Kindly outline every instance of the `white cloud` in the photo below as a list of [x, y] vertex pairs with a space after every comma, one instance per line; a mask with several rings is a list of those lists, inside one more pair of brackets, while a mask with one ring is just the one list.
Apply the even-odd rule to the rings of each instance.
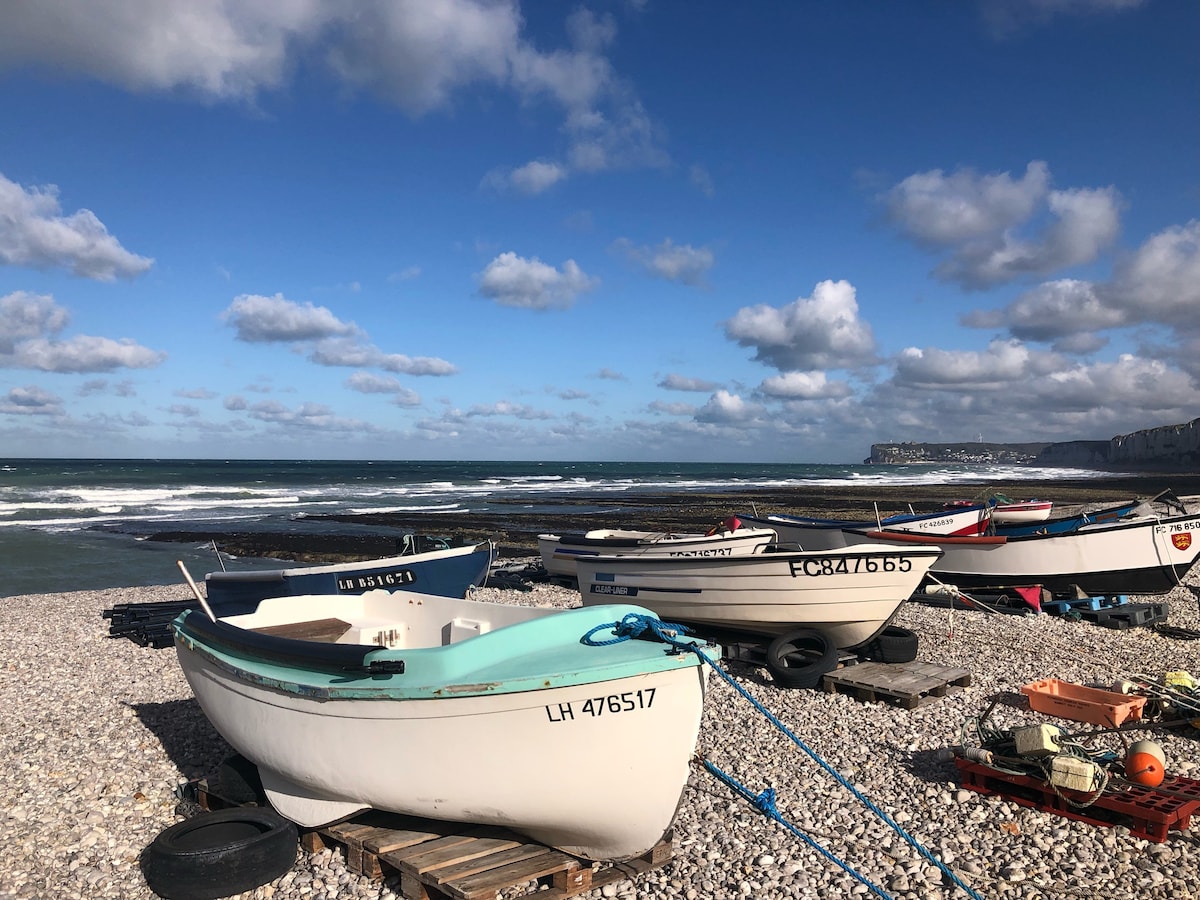
[[0, 401], [0, 414], [19, 415], [60, 416], [64, 414], [61, 398], [51, 392], [34, 385], [12, 388]]
[[[1008, 173], [981, 175], [964, 168], [950, 175], [934, 170], [909, 176], [882, 196], [892, 222], [906, 237], [933, 251], [950, 255], [934, 269], [939, 278], [973, 288], [987, 287], [1031, 275], [1040, 275], [1093, 261], [1115, 242], [1119, 229], [1120, 197], [1114, 188], [1050, 190], [1050, 173], [1045, 162], [1035, 161], [1028, 164], [1024, 177], [1014, 180]], [[1031, 222], [1039, 213], [1051, 221], [1034, 240], [1020, 237], [1015, 230]]]
[[720, 387], [719, 383], [703, 379], [686, 377], [672, 372], [658, 382], [658, 386], [668, 390], [711, 393]]
[[[118, 277], [134, 277], [149, 269], [154, 260], [126, 251], [90, 210], [81, 209], [68, 216], [62, 216], [57, 187], [53, 185], [26, 189], [0, 175], [0, 263], [42, 269], [62, 267], [81, 277], [110, 282]], [[5, 25], [7, 30], [11, 16], [6, 12]]]
[[1118, 262], [1109, 282], [1091, 282], [1068, 279], [1046, 282], [1025, 293], [1001, 310], [972, 311], [961, 317], [964, 325], [980, 328], [1006, 327], [1014, 336], [1026, 340], [1055, 341], [1058, 348], [1095, 348], [1099, 341], [1094, 332], [1146, 323], [1159, 324], [1181, 338], [1200, 331], [1200, 220], [1169, 228], [1150, 237], [1140, 248]]
[[759, 387], [759, 392], [767, 397], [786, 400], [813, 400], [850, 397], [854, 391], [846, 381], [829, 381], [825, 372], [813, 371], [811, 372], [787, 372], [765, 379]]
[[579, 295], [596, 287], [600, 282], [586, 275], [572, 259], [563, 264], [561, 271], [535, 258], [525, 259], [512, 252], [505, 252], [494, 258], [480, 275], [480, 294], [504, 306], [541, 310], [570, 307]]
[[534, 160], [514, 169], [494, 169], [484, 177], [484, 185], [498, 191], [503, 191], [510, 187], [514, 190], [522, 193], [535, 194], [547, 191], [560, 181], [564, 181], [570, 174], [568, 169], [561, 163], [542, 160]]
[[500, 401], [490, 404], [474, 404], [465, 415], [469, 417], [512, 417], [523, 420], [544, 420], [553, 419], [554, 415], [547, 411], [537, 410], [526, 405], [514, 403], [507, 401]]
[[221, 316], [235, 328], [237, 339], [246, 342], [291, 342], [317, 340], [330, 337], [359, 334], [361, 330], [354, 324], [341, 321], [327, 308], [306, 302], [302, 304], [291, 301], [278, 294], [271, 297], [256, 295], [239, 295]]
[[523, 36], [523, 18], [516, 0], [358, 0], [352, 4], [294, 0], [284, 2], [198, 3], [193, 0], [158, 0], [152, 3], [123, 0], [94, 0], [82, 6], [67, 0], [42, 0], [8, 8], [0, 38], [0, 67], [39, 66], [57, 74], [76, 73], [135, 91], [189, 91], [209, 100], [253, 103], [262, 92], [281, 89], [297, 68], [323, 69], [349, 88], [372, 92], [416, 117], [450, 105], [455, 94], [472, 87], [511, 89], [527, 104], [546, 97], [561, 110], [574, 167], [587, 171], [634, 165], [663, 165], [662, 139], [628, 86], [617, 77], [605, 53], [617, 35], [614, 19], [581, 9], [570, 14], [565, 24], [570, 46], [542, 52]]
[[741, 397], [724, 390], [719, 390], [712, 395], [705, 405], [696, 412], [697, 421], [717, 424], [734, 423], [740, 423], [755, 417], [757, 410], [754, 406], [745, 402]]
[[215, 398], [218, 394], [208, 389], [202, 387], [197, 389], [178, 389], [173, 392], [174, 395], [182, 398], [189, 399], [207, 400]]
[[75, 336], [62, 341], [37, 338], [20, 344], [10, 359], [0, 358], [0, 365], [12, 368], [31, 368], [49, 372], [74, 373], [109, 372], [121, 368], [150, 368], [158, 365], [168, 356], [165, 352], [149, 350], [130, 339], [113, 340], [105, 337]]
[[713, 197], [715, 194], [715, 188], [711, 176], [706, 167], [698, 164], [693, 164], [689, 170], [689, 181], [703, 194], [707, 197]]
[[950, 389], [999, 390], [1026, 379], [1030, 376], [1048, 374], [1063, 366], [1060, 358], [1033, 351], [1017, 340], [997, 340], [990, 343], [985, 351], [944, 350], [936, 348], [905, 348], [897, 359], [894, 380], [896, 384], [938, 390]]
[[859, 319], [855, 288], [848, 281], [826, 281], [817, 284], [811, 298], [799, 298], [781, 309], [763, 304], [738, 310], [734, 317], [724, 323], [726, 335], [741, 346], [755, 348], [754, 358], [785, 372], [851, 367], [875, 362], [875, 342], [870, 326]]
[[308, 359], [317, 364], [326, 366], [373, 367], [392, 372], [417, 376], [448, 376], [458, 373], [458, 367], [443, 359], [432, 357], [412, 357], [402, 354], [387, 353], [370, 344], [355, 340], [332, 338], [317, 343], [308, 354]]
[[636, 247], [625, 238], [614, 241], [614, 248], [622, 252], [651, 276], [692, 285], [702, 284], [706, 273], [714, 264], [714, 253], [708, 248], [696, 248], [689, 245], [675, 245], [669, 237], [655, 247]]
[[345, 383], [348, 388], [366, 394], [388, 394], [392, 396], [394, 405], [405, 407], [412, 407], [419, 406], [421, 402], [420, 397], [417, 393], [403, 386], [398, 379], [388, 376], [382, 376], [365, 372], [356, 372], [347, 379]]
[[51, 296], [18, 291], [0, 298], [0, 355], [12, 354], [17, 344], [22, 340], [60, 332], [67, 325], [69, 318], [67, 311], [56, 304]]

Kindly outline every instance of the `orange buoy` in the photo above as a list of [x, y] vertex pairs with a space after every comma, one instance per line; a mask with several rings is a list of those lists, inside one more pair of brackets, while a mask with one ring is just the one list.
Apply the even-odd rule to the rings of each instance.
[[1153, 741], [1144, 740], [1133, 743], [1128, 750], [1124, 765], [1126, 779], [1134, 783], [1150, 787], [1157, 787], [1163, 782], [1165, 775], [1165, 757], [1161, 747]]

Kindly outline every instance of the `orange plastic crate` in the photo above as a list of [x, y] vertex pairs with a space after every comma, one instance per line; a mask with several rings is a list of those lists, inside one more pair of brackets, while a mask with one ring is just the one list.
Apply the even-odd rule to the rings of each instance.
[[1020, 690], [1027, 696], [1031, 709], [1071, 720], [1103, 726], [1115, 727], [1128, 720], [1140, 720], [1146, 700], [1144, 696], [1128, 695], [1079, 685], [1053, 678], [1048, 678], [1022, 686]]

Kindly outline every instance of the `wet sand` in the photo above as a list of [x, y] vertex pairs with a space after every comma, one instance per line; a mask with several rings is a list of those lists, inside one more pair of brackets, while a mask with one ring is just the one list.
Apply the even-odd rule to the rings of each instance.
[[[216, 539], [222, 550], [238, 556], [257, 556], [304, 561], [347, 561], [395, 554], [395, 537], [344, 533], [344, 524], [411, 531], [417, 534], [450, 536], [462, 541], [496, 540], [503, 558], [537, 554], [537, 534], [570, 532], [601, 528], [622, 528], [686, 532], [705, 531], [731, 514], [755, 512], [866, 519], [908, 511], [935, 512], [947, 501], [985, 497], [997, 492], [1015, 499], [1055, 500], [1056, 514], [1112, 505], [1134, 498], [1148, 498], [1170, 488], [1180, 497], [1200, 495], [1200, 473], [1150, 473], [1142, 475], [1101, 476], [1093, 479], [981, 482], [977, 484], [842, 487], [804, 486], [763, 489], [615, 494], [574, 494], [552, 500], [555, 511], [530, 512], [528, 501], [490, 501], [499, 511], [455, 514], [366, 514], [309, 517], [308, 523], [327, 523], [328, 528], [314, 534], [263, 534], [232, 531]], [[179, 531], [156, 533], [152, 540], [200, 542], [212, 539], [213, 534]]]

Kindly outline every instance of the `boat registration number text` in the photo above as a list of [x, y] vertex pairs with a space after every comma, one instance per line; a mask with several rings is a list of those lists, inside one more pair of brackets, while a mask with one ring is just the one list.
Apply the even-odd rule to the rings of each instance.
[[858, 556], [853, 558], [843, 557], [831, 557], [816, 559], [793, 560], [789, 563], [792, 577], [806, 576], [811, 577], [882, 572], [909, 572], [913, 566], [910, 558], [895, 556]]
[[414, 583], [415, 577], [411, 569], [397, 569], [393, 570], [352, 576], [342, 576], [337, 578], [337, 586], [339, 591], [354, 591], [405, 585]]
[[558, 704], [544, 706], [549, 722], [558, 723], [634, 711], [652, 708], [657, 688], [649, 688]]
[[683, 550], [669, 551], [667, 556], [674, 557], [707, 557], [728, 556], [732, 556], [732, 548], [728, 547], [714, 548]]

